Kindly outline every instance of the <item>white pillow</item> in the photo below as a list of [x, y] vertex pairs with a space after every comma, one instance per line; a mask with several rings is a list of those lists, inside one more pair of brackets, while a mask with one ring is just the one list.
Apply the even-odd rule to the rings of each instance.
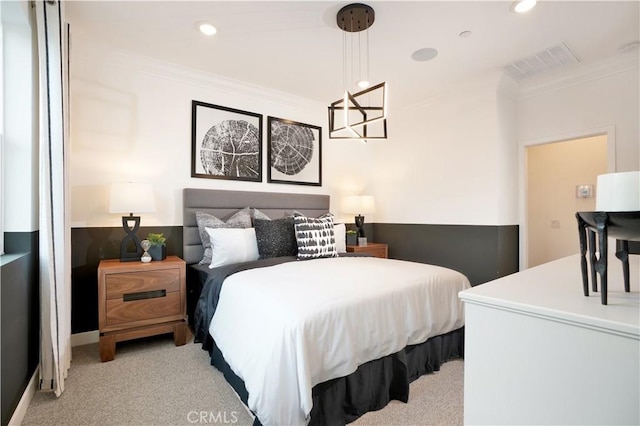
[[212, 260], [208, 268], [213, 268], [236, 263], [258, 260], [259, 256], [255, 232], [254, 228], [205, 228], [209, 235], [212, 246]]
[[346, 253], [346, 225], [343, 223], [334, 224], [334, 230], [336, 249], [338, 253]]

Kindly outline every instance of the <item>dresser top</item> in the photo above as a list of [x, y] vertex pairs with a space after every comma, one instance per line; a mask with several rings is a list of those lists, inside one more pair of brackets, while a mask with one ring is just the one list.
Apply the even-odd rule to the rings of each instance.
[[630, 293], [624, 292], [622, 264], [612, 253], [608, 260], [608, 305], [601, 305], [600, 292], [594, 293], [589, 282], [589, 297], [584, 297], [579, 254], [570, 256], [516, 273], [460, 292], [459, 296], [465, 303], [489, 306], [496, 308], [568, 323], [580, 326], [640, 339], [640, 255], [629, 255], [630, 273]]

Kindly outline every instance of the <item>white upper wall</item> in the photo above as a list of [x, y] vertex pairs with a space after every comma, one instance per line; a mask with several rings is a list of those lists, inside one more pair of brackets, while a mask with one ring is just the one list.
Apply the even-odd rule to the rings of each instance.
[[617, 171], [638, 170], [640, 165], [639, 106], [639, 79], [637, 54], [631, 54], [583, 71], [579, 74], [568, 73], [556, 75], [555, 80], [528, 87], [517, 97], [518, 89], [511, 80], [490, 74], [442, 95], [421, 106], [393, 112], [389, 124], [390, 140], [375, 143], [375, 166], [369, 191], [375, 195], [378, 208], [376, 222], [403, 223], [501, 225], [522, 223], [524, 215], [520, 193], [523, 189], [521, 182], [524, 164], [522, 147], [542, 141], [548, 142], [600, 133], [605, 129], [614, 129], [616, 158], [611, 162]]
[[501, 225], [517, 223], [516, 182], [517, 182], [514, 102], [508, 88], [497, 90], [502, 80], [501, 74], [496, 71], [459, 86], [456, 90], [442, 94], [422, 106], [391, 112], [389, 141], [375, 143], [375, 160], [372, 188], [377, 204], [376, 222], [407, 223]]
[[[157, 213], [142, 215], [142, 225], [182, 225], [182, 189], [186, 187], [273, 192], [320, 193], [332, 195], [332, 210], [339, 212], [338, 202], [343, 194], [358, 192], [365, 184], [370, 171], [370, 152], [364, 144], [351, 145], [327, 139], [327, 106], [264, 88], [253, 86], [176, 66], [152, 59], [117, 51], [79, 39], [73, 39], [71, 57], [71, 183], [72, 227], [121, 226], [121, 215], [108, 213], [108, 189], [111, 182], [133, 181], [153, 183]], [[213, 179], [191, 178], [191, 104], [192, 100], [263, 114], [263, 183]], [[322, 127], [323, 174], [321, 187], [266, 183], [267, 175], [266, 163], [267, 119], [269, 115]]]
[[[340, 204], [343, 194], [375, 194], [377, 213], [366, 217], [367, 222], [490, 225], [519, 224], [519, 177], [522, 173], [521, 146], [536, 140], [584, 132], [589, 129], [608, 127], [616, 128], [617, 171], [637, 170], [640, 163], [638, 141], [638, 63], [624, 69], [554, 85], [530, 89], [518, 99], [514, 83], [497, 72], [491, 72], [414, 107], [391, 111], [389, 117], [389, 139], [385, 141], [334, 141], [327, 139], [327, 106], [271, 90], [186, 69], [136, 55], [119, 52], [75, 38], [72, 42], [71, 85], [71, 182], [73, 226], [120, 226], [120, 216], [107, 214], [107, 193], [109, 182], [126, 180], [152, 182], [155, 188], [157, 213], [142, 216], [144, 225], [180, 225], [183, 187], [283, 192], [322, 193], [332, 195], [332, 210], [343, 220], [351, 222], [351, 215], [342, 214]], [[191, 178], [191, 99], [263, 114], [263, 183]], [[266, 119], [269, 114], [323, 127], [323, 187], [266, 184]]]
[[517, 160], [518, 150], [516, 142], [518, 118], [518, 107], [516, 97], [518, 86], [510, 77], [502, 76], [498, 83], [496, 95], [497, 111], [498, 143], [499, 148], [498, 153], [499, 157], [497, 161], [498, 167], [498, 176], [496, 184], [499, 192], [499, 206], [496, 224], [504, 225], [517, 223], [518, 213], [518, 164]]
[[518, 139], [520, 146], [530, 145], [541, 141], [548, 142], [576, 137], [576, 135], [587, 136], [594, 129], [613, 128], [615, 132], [615, 171], [619, 172], [640, 170], [640, 76], [637, 52], [626, 58], [620, 59], [618, 64], [611, 64], [592, 75], [580, 77], [557, 84], [539, 87], [532, 91], [523, 92], [525, 96], [518, 103]]

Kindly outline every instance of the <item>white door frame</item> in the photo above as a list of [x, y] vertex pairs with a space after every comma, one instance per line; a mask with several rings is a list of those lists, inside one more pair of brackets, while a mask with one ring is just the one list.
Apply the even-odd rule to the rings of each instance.
[[603, 135], [607, 135], [607, 169], [609, 173], [616, 172], [616, 151], [615, 126], [609, 126], [566, 133], [540, 138], [530, 140], [520, 141], [518, 150], [519, 166], [519, 262], [520, 271], [528, 268], [528, 241], [527, 237], [528, 233], [527, 202], [527, 178], [528, 174], [527, 165], [527, 148], [533, 146]]

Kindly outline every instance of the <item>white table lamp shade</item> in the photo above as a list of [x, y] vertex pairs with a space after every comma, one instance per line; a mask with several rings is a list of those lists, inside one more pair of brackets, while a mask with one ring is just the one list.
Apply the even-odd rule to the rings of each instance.
[[152, 185], [147, 183], [112, 183], [110, 191], [109, 209], [109, 213], [148, 213], [155, 212], [156, 208]]
[[361, 195], [357, 196], [348, 196], [344, 197], [343, 202], [342, 210], [344, 213], [363, 214], [370, 214], [375, 213], [375, 204], [374, 197], [370, 195]]
[[629, 172], [613, 173], [598, 175], [597, 180], [596, 211], [614, 212], [635, 211], [640, 211], [640, 171]]

